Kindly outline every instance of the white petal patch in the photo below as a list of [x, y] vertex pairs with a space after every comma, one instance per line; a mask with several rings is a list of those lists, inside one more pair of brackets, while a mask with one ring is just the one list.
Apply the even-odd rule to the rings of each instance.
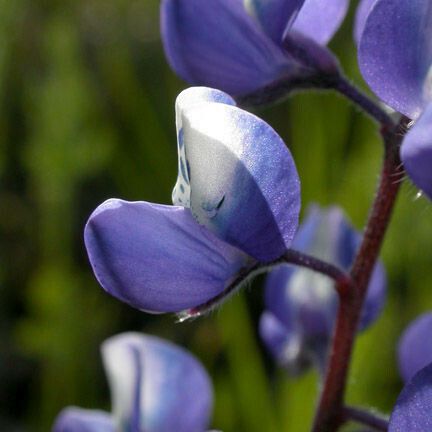
[[[208, 226], [209, 221], [215, 217], [223, 204], [235, 198], [232, 189], [237, 166], [240, 162], [243, 150], [242, 130], [235, 127], [235, 116], [240, 110], [234, 106], [231, 110], [231, 121], [227, 121], [227, 107], [220, 104], [208, 104], [204, 107], [196, 107], [183, 111], [183, 117], [182, 121], [186, 146], [187, 162], [189, 167], [191, 191], [190, 195], [191, 209], [194, 216], [200, 223]], [[210, 105], [212, 117], [208, 115]]]
[[133, 411], [134, 395], [134, 391], [136, 387], [137, 373], [136, 363], [133, 354], [132, 347], [140, 341], [140, 337], [136, 334], [132, 333], [127, 333], [110, 338], [103, 343], [101, 348], [104, 365], [110, 386], [113, 416], [117, 430], [123, 430], [122, 428], [129, 423]]
[[177, 140], [178, 152], [178, 176], [177, 181], [172, 193], [172, 201], [174, 205], [190, 208], [190, 182], [188, 168], [188, 163], [186, 157], [184, 142], [183, 129], [179, 129], [178, 134]]
[[190, 207], [191, 186], [190, 181], [190, 173], [189, 164], [187, 156], [187, 152], [184, 140], [184, 133], [182, 125], [182, 115], [185, 110], [196, 107], [202, 104], [213, 103], [217, 103], [231, 105], [235, 105], [235, 101], [227, 94], [218, 90], [202, 87], [193, 87], [184, 91], [177, 97], [176, 104], [176, 121], [177, 137], [178, 159], [178, 176], [177, 181], [172, 193], [172, 200], [174, 205], [182, 206], [188, 208]]

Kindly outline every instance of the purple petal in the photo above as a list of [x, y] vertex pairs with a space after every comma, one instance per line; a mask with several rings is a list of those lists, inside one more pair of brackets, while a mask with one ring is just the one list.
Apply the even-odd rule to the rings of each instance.
[[[338, 303], [338, 299], [333, 286], [333, 281], [325, 276], [315, 273], [310, 270], [291, 266], [283, 265], [271, 272], [268, 276], [266, 283], [266, 306], [274, 315], [288, 327], [298, 326], [309, 338], [329, 337], [332, 331]], [[305, 221], [301, 226], [293, 242], [293, 248], [327, 261], [348, 270], [355, 256], [359, 241], [359, 235], [347, 221], [342, 211], [336, 207], [322, 209], [313, 205], [309, 210]], [[360, 329], [364, 328], [377, 318], [385, 300], [386, 280], [383, 267], [380, 263], [376, 268], [370, 283], [362, 314]]]
[[290, 368], [292, 370], [297, 369], [301, 369], [299, 359], [302, 353], [302, 345], [301, 334], [293, 328], [291, 329], [287, 328], [275, 315], [267, 311], [262, 314], [259, 323], [259, 333], [267, 348], [271, 353], [279, 365]]
[[94, 410], [89, 410], [73, 407], [68, 407], [62, 411], [58, 416], [53, 427], [53, 432], [114, 432], [114, 424], [110, 414], [102, 411]]
[[349, 4], [349, 0], [306, 0], [291, 28], [291, 29], [308, 37], [317, 43], [323, 45], [327, 44], [339, 28], [343, 21], [347, 13]]
[[384, 0], [377, 0], [366, 21], [359, 46], [359, 58], [360, 68], [363, 76], [373, 91], [386, 103], [394, 109], [412, 118], [418, 117], [431, 97], [430, 72], [432, 61], [432, 5], [430, 0], [414, 0], [406, 1]]
[[276, 44], [280, 44], [282, 40], [282, 37], [286, 29], [294, 20], [298, 12], [306, 0], [244, 0], [244, 6], [250, 15], [255, 18], [262, 28], [267, 34]]
[[246, 12], [240, 0], [163, 0], [161, 4], [161, 29], [165, 53], [172, 68], [185, 80], [195, 85], [204, 85], [221, 89], [233, 95], [242, 95], [255, 91], [292, 72], [293, 64], [276, 44], [266, 35]]
[[187, 109], [182, 114], [182, 124], [186, 161], [189, 168], [191, 201], [191, 210], [195, 218], [225, 241], [242, 250], [259, 261], [264, 262], [270, 261], [280, 256], [290, 245], [297, 228], [300, 205], [300, 187], [298, 175], [291, 154], [280, 137], [267, 123], [252, 114], [233, 106], [216, 103], [207, 103]]
[[404, 332], [400, 340], [398, 348], [398, 361], [400, 373], [405, 382], [409, 381], [418, 371], [430, 363], [432, 363], [432, 342], [431, 338], [432, 330], [432, 313], [428, 313], [422, 315], [409, 325], [409, 326]]
[[282, 44], [291, 57], [298, 61], [299, 63], [313, 71], [316, 76], [338, 76], [340, 73], [339, 61], [329, 49], [325, 45], [321, 45], [311, 38], [298, 31], [292, 30], [285, 33]]
[[360, 41], [365, 25], [368, 16], [374, 4], [377, 0], [361, 0], [357, 8], [355, 17], [354, 30], [354, 38], [357, 45], [359, 45]]
[[248, 257], [229, 245], [222, 242], [207, 230], [197, 224], [188, 210], [180, 207], [157, 205], [144, 202], [129, 202], [112, 199], [100, 205], [90, 217], [85, 229], [85, 242], [90, 261], [98, 281], [108, 293], [137, 308], [148, 311], [159, 312], [180, 311], [200, 304], [219, 294], [235, 277], [240, 269], [247, 265]]
[[[158, 338], [137, 333], [126, 333], [108, 339], [102, 346], [103, 359], [109, 380], [112, 394], [114, 416], [118, 429], [140, 432], [204, 432], [209, 424], [213, 400], [211, 382], [204, 368], [196, 358], [183, 349], [171, 343]], [[137, 418], [133, 425], [131, 420]]]
[[394, 409], [391, 415], [389, 427], [389, 432], [426, 432], [432, 430], [432, 364], [431, 364], [418, 372], [414, 377], [404, 388], [398, 398]]
[[424, 112], [419, 119], [405, 137], [401, 147], [401, 157], [405, 168], [410, 177], [419, 189], [425, 192], [428, 197], [432, 200], [432, 137], [431, 133], [432, 129], [432, 104], [429, 104]]

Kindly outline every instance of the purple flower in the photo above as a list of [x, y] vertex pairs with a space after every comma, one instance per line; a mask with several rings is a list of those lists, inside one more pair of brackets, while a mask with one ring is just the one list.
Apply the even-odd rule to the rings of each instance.
[[398, 361], [400, 373], [405, 382], [407, 382], [420, 370], [432, 362], [432, 342], [431, 338], [432, 332], [432, 313], [427, 313], [422, 315], [410, 324], [403, 334], [399, 343], [398, 352]]
[[401, 158], [404, 164], [405, 169], [416, 186], [421, 190], [432, 200], [432, 104], [429, 104], [419, 119], [409, 131], [403, 141], [401, 148]]
[[[205, 85], [221, 89], [236, 96], [242, 96], [255, 92], [280, 81], [287, 82], [298, 79], [307, 73], [311, 63], [325, 72], [334, 72], [337, 67], [333, 58], [323, 46], [328, 42], [340, 25], [346, 13], [348, 6], [347, 0], [261, 0], [163, 0], [161, 4], [161, 30], [166, 55], [171, 66], [179, 76], [191, 84]], [[308, 58], [307, 64], [298, 61], [298, 51]]]
[[386, 103], [396, 110], [409, 117], [418, 121], [408, 133], [401, 146], [401, 158], [410, 177], [419, 188], [432, 198], [432, 145], [431, 133], [432, 127], [432, 20], [432, 7], [429, 0], [376, 0], [372, 2], [364, 0], [359, 9], [357, 20], [357, 33], [359, 37], [359, 63], [364, 78], [375, 93]]
[[133, 432], [204, 432], [208, 427], [212, 406], [212, 389], [210, 380], [205, 370], [198, 360], [185, 350], [171, 343], [158, 338], [137, 333], [125, 333], [106, 340], [102, 346], [102, 355], [112, 394], [112, 414], [93, 410], [85, 410], [73, 407], [66, 408], [59, 415], [53, 427], [53, 432], [112, 432], [116, 431]]
[[405, 386], [398, 398], [390, 419], [389, 432], [423, 432], [432, 430], [432, 345], [431, 341], [432, 325], [432, 313], [425, 313], [412, 322], [407, 328], [403, 334], [399, 343], [398, 352], [398, 361], [400, 373], [405, 382]]
[[359, 64], [363, 76], [373, 91], [387, 104], [394, 109], [413, 119], [419, 116], [431, 100], [432, 94], [430, 83], [431, 79], [432, 53], [432, 8], [429, 0], [377, 0], [370, 8], [366, 19], [360, 18], [364, 23], [359, 45]]
[[[432, 430], [432, 364], [429, 364], [418, 372], [414, 376], [405, 386], [399, 396], [390, 418], [389, 428], [388, 432], [426, 432]], [[430, 332], [427, 337], [430, 338]]]
[[255, 116], [236, 107], [233, 100], [226, 93], [206, 88], [192, 88], [181, 93], [176, 102], [176, 119], [178, 138], [179, 174], [173, 193], [174, 206], [161, 205], [144, 202], [128, 202], [112, 199], [99, 206], [90, 217], [85, 229], [85, 242], [92, 267], [99, 282], [107, 292], [137, 308], [152, 312], [176, 312], [197, 307], [220, 297], [260, 263], [267, 263], [281, 256], [290, 245], [297, 228], [300, 203], [299, 179], [290, 153], [281, 139], [271, 127]]
[[[267, 278], [265, 294], [266, 311], [262, 316], [260, 324], [260, 333], [266, 345], [279, 363], [294, 372], [300, 371], [312, 362], [321, 368], [324, 364], [328, 345], [331, 337], [338, 304], [338, 299], [331, 279], [306, 269], [283, 265], [270, 273]], [[344, 269], [350, 268], [360, 241], [360, 236], [347, 221], [342, 211], [336, 207], [322, 209], [312, 205], [293, 242], [293, 248], [302, 251], [339, 266]], [[360, 326], [360, 330], [364, 329], [377, 318], [385, 301], [386, 279], [383, 266], [378, 262], [372, 277], [363, 309]]]

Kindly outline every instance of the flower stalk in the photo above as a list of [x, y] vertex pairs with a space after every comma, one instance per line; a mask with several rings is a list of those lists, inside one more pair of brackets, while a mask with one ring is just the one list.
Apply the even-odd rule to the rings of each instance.
[[385, 156], [378, 188], [365, 229], [363, 239], [350, 273], [353, 283], [353, 289], [345, 292], [341, 295], [333, 339], [322, 392], [313, 428], [313, 432], [330, 432], [336, 430], [344, 421], [344, 414], [343, 403], [346, 384], [355, 337], [368, 284], [389, 224], [403, 176], [403, 169], [398, 152], [399, 146], [405, 132], [408, 119], [402, 118], [397, 126], [383, 135], [385, 142]]

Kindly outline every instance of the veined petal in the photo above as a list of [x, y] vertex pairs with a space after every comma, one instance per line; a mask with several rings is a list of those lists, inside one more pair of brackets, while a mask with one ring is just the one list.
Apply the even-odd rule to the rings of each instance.
[[196, 223], [189, 210], [181, 207], [166, 206], [141, 202], [129, 202], [112, 199], [99, 206], [90, 217], [85, 229], [85, 242], [90, 261], [97, 279], [102, 286], [108, 293], [137, 308], [151, 312], [175, 312], [199, 305], [221, 293], [242, 268], [246, 266], [250, 258], [238, 250], [220, 240], [210, 232]]
[[398, 347], [398, 361], [400, 374], [406, 383], [420, 370], [432, 362], [432, 345], [431, 341], [432, 327], [432, 313], [426, 313], [417, 318], [414, 322], [412, 322], [404, 332], [400, 340]]
[[357, 8], [355, 17], [354, 30], [354, 39], [357, 45], [359, 44], [364, 28], [367, 18], [374, 4], [378, 0], [361, 0]]
[[428, 197], [432, 200], [432, 112], [432, 103], [427, 105], [426, 109], [414, 126], [409, 131], [403, 141], [401, 148], [401, 157], [405, 168], [410, 177], [419, 189], [425, 192]]
[[204, 368], [196, 358], [183, 349], [169, 342], [150, 336], [137, 333], [125, 333], [108, 339], [102, 346], [102, 354], [112, 393], [113, 409], [117, 430], [140, 432], [204, 432], [209, 424], [213, 400], [211, 382]]
[[177, 98], [175, 107], [176, 115], [177, 144], [178, 148], [178, 178], [172, 194], [172, 200], [174, 205], [186, 207], [190, 207], [190, 192], [189, 171], [186, 159], [184, 144], [184, 139], [182, 125], [182, 112], [189, 108], [205, 103], [211, 102], [232, 105], [236, 105], [235, 101], [227, 94], [218, 90], [205, 87], [192, 87], [181, 92]]
[[326, 45], [337, 31], [342, 23], [347, 13], [349, 4], [349, 0], [306, 0], [304, 4], [293, 23], [291, 29], [295, 31], [299, 32], [313, 40], [320, 45]]
[[431, 74], [432, 56], [432, 3], [428, 0], [397, 1], [393, 0], [377, 0], [373, 6], [367, 18], [359, 45], [359, 58], [360, 68], [364, 78], [374, 92], [388, 105], [409, 117], [414, 118], [418, 117], [432, 96]]
[[53, 432], [114, 432], [114, 423], [110, 414], [103, 411], [82, 409], [75, 407], [68, 407], [61, 411], [57, 418], [53, 427]]
[[424, 369], [420, 370], [404, 388], [398, 398], [394, 409], [391, 415], [389, 426], [389, 432], [424, 432], [432, 430], [432, 364], [428, 364]]
[[305, 0], [243, 0], [245, 8], [248, 12], [261, 26], [264, 32], [277, 44], [281, 43], [283, 34], [286, 28], [293, 22]]
[[266, 35], [246, 12], [240, 0], [162, 0], [161, 5], [161, 29], [165, 53], [172, 68], [185, 80], [195, 85], [204, 85], [221, 89], [233, 95], [244, 95], [259, 89], [286, 75], [291, 74], [294, 62], [288, 59], [279, 47]]
[[195, 218], [225, 241], [237, 247], [261, 262], [270, 261], [280, 256], [289, 246], [297, 228], [300, 203], [300, 186], [297, 172], [290, 153], [281, 139], [272, 128], [259, 118], [234, 106], [213, 103], [209, 103], [183, 110], [182, 120], [184, 143], [191, 187], [191, 210]]

